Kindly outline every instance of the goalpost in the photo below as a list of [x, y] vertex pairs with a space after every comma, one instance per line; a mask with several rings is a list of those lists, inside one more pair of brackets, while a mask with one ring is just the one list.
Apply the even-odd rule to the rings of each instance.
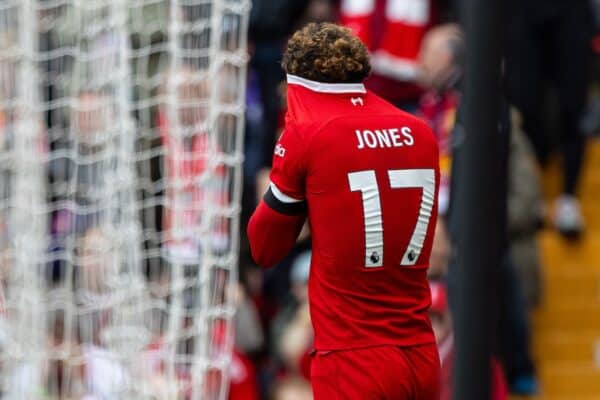
[[0, 290], [0, 397], [14, 399], [45, 398], [71, 399], [226, 399], [233, 338], [234, 290], [237, 274], [247, 50], [248, 0], [4, 0], [0, 2]]

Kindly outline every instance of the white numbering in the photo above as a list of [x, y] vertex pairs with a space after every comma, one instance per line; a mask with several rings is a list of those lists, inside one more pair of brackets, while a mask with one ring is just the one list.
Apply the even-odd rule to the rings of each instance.
[[373, 170], [348, 173], [349, 184], [352, 191], [361, 191], [364, 216], [365, 244], [365, 267], [378, 267], [383, 265], [383, 231], [382, 216], [379, 191], [375, 174]]
[[[435, 192], [435, 174], [433, 169], [406, 169], [404, 170], [388, 170], [390, 187], [394, 189], [409, 188], [422, 188], [422, 193], [420, 206], [415, 228], [399, 265], [409, 266], [416, 264], [422, 250], [433, 208]], [[383, 231], [382, 212], [378, 185], [374, 170], [349, 173], [348, 177], [351, 191], [361, 191], [363, 206], [365, 237], [365, 267], [378, 267], [383, 266]]]

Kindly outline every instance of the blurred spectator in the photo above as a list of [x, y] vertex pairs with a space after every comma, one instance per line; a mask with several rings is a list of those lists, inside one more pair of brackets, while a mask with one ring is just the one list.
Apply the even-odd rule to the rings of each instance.
[[103, 210], [108, 206], [103, 202], [110, 193], [107, 189], [107, 185], [110, 181], [110, 176], [116, 173], [116, 154], [108, 151], [116, 137], [113, 99], [103, 91], [81, 91], [71, 109], [68, 138], [62, 138], [61, 144], [56, 144], [55, 151], [59, 148], [76, 152], [78, 158], [74, 159], [69, 152], [57, 153], [61, 155], [51, 159], [50, 170], [55, 188], [54, 192], [59, 194], [57, 200], [70, 200], [57, 210], [53, 216], [52, 229], [55, 239], [59, 241], [59, 246], [66, 235], [73, 233], [83, 234], [88, 228], [100, 222]]
[[302, 374], [307, 380], [310, 376], [308, 357], [312, 344], [313, 333], [308, 306], [308, 282], [310, 271], [311, 255], [310, 250], [300, 254], [294, 259], [290, 272], [291, 289], [289, 297], [272, 323], [272, 338], [276, 348], [275, 352], [284, 364], [287, 370]]
[[83, 235], [91, 228], [97, 226], [102, 222], [114, 222], [122, 209], [110, 206], [112, 200], [116, 199], [119, 189], [109, 183], [116, 181], [120, 171], [118, 153], [112, 150], [118, 145], [118, 131], [116, 127], [115, 107], [114, 98], [103, 90], [83, 90], [78, 94], [69, 111], [68, 134], [55, 141], [53, 151], [55, 156], [50, 158], [49, 165], [51, 179], [50, 194], [58, 206], [52, 215], [51, 225], [52, 241], [52, 253], [51, 280], [56, 283], [65, 278], [69, 265], [67, 253], [73, 251], [70, 241], [71, 235]]
[[290, 372], [294, 374], [299, 374], [308, 380], [310, 377], [310, 353], [313, 341], [313, 330], [310, 317], [308, 301], [299, 305], [297, 311], [293, 316], [293, 318], [285, 328], [278, 344], [278, 351], [285, 365]]
[[460, 91], [459, 87], [462, 74], [462, 65], [464, 54], [463, 38], [459, 27], [453, 23], [432, 28], [425, 37], [419, 55], [420, 72], [418, 76], [420, 84], [427, 90], [420, 99], [418, 114], [428, 123], [438, 138], [438, 142], [440, 150], [440, 170], [439, 211], [442, 216], [446, 214], [449, 205], [450, 177], [452, 161], [452, 141], [451, 137], [456, 119], [456, 114], [460, 99]]
[[[460, 102], [460, 92], [459, 88], [464, 54], [463, 38], [459, 26], [452, 24], [446, 24], [431, 29], [425, 36], [419, 58], [420, 66], [419, 82], [428, 89], [422, 97], [420, 102], [419, 113], [428, 123], [438, 137], [440, 149], [440, 165], [441, 179], [439, 195], [440, 213], [442, 217], [438, 221], [431, 260], [430, 275], [437, 276], [443, 275], [443, 266], [447, 264], [450, 252], [445, 223], [443, 216], [447, 211], [450, 195], [450, 178], [452, 159], [452, 135], [458, 106]], [[540, 183], [536, 168], [532, 162], [532, 156], [529, 143], [521, 131], [518, 112], [513, 111], [512, 115], [511, 144], [509, 154], [508, 215], [510, 247], [528, 305], [533, 306], [539, 302], [541, 287], [540, 268], [537, 253], [536, 235], [540, 216], [538, 210], [541, 199]]]
[[[227, 227], [220, 224], [207, 225], [209, 221], [203, 218], [207, 204], [224, 204], [227, 200], [225, 186], [226, 172], [222, 163], [214, 165], [210, 162], [215, 158], [208, 156], [217, 149], [207, 131], [206, 122], [208, 107], [209, 83], [203, 71], [181, 66], [180, 70], [166, 72], [164, 85], [161, 91], [165, 101], [160, 105], [157, 117], [157, 124], [165, 151], [165, 173], [168, 177], [166, 188], [166, 204], [164, 208], [163, 228], [166, 237], [165, 254], [170, 262], [192, 264], [200, 260], [202, 240], [198, 234], [203, 227], [210, 231], [209, 243], [215, 250], [224, 249], [228, 246]], [[179, 105], [170, 105], [169, 100], [170, 96], [176, 96]]]
[[545, 166], [552, 151], [551, 139], [548, 130], [551, 123], [545, 108], [546, 82], [555, 87], [558, 100], [558, 126], [563, 165], [562, 195], [557, 199], [553, 212], [553, 222], [558, 231], [567, 237], [577, 237], [585, 226], [576, 195], [584, 156], [585, 140], [582, 131], [582, 119], [587, 97], [591, 57], [591, 41], [593, 30], [592, 14], [588, 0], [534, 0], [526, 1], [512, 0], [508, 8], [511, 22], [508, 26], [507, 61], [507, 77], [510, 100], [523, 114], [523, 128], [531, 139], [539, 161]]
[[415, 84], [419, 71], [417, 59], [424, 34], [434, 20], [434, 9], [432, 0], [341, 0], [341, 23], [351, 28], [354, 32], [368, 47], [372, 55], [371, 62], [373, 70], [372, 75], [365, 81], [365, 85], [379, 95], [396, 105], [409, 111], [414, 111], [422, 90]]
[[[79, 267], [75, 270], [75, 287], [80, 291], [84, 298], [88, 296], [101, 295], [105, 293], [109, 290], [110, 279], [116, 277], [118, 273], [114, 268], [118, 265], [118, 255], [117, 250], [112, 242], [116, 236], [106, 231], [106, 228], [92, 227], [86, 231], [80, 240], [78, 255], [78, 263]], [[95, 304], [92, 300], [91, 305]]]
[[[163, 250], [166, 254], [167, 259], [174, 263], [183, 263], [192, 264], [200, 260], [200, 241], [195, 233], [200, 223], [203, 192], [200, 187], [200, 180], [207, 167], [205, 154], [209, 146], [205, 123], [208, 111], [206, 106], [200, 102], [208, 96], [209, 84], [201, 73], [185, 67], [180, 70], [165, 72], [163, 86], [161, 91], [164, 99], [157, 114], [157, 122], [165, 152], [164, 167], [168, 182], [166, 190], [163, 223], [162, 227], [166, 237], [166, 242]], [[181, 102], [181, 107], [168, 101], [172, 95]]]
[[[440, 149], [440, 168], [441, 178], [439, 196], [441, 218], [438, 222], [432, 253], [430, 276], [443, 276], [446, 268], [443, 261], [450, 261], [449, 267], [454, 267], [455, 257], [451, 257], [451, 246], [455, 245], [458, 228], [461, 222], [452, 209], [451, 199], [455, 197], [454, 188], [461, 182], [451, 175], [457, 168], [457, 155], [461, 150], [463, 132], [460, 119], [460, 85], [463, 71], [464, 55], [464, 41], [461, 31], [456, 25], [448, 24], [433, 28], [426, 34], [419, 59], [422, 65], [420, 81], [429, 88], [422, 98], [419, 112], [430, 125], [437, 136]], [[529, 330], [525, 304], [520, 283], [510, 253], [508, 239], [506, 245], [506, 254], [502, 261], [500, 269], [496, 271], [499, 291], [497, 314], [499, 323], [498, 350], [512, 387], [519, 393], [531, 393], [536, 391], [536, 383], [529, 345]], [[508, 107], [504, 102], [500, 111], [499, 132], [499, 138], [511, 136], [511, 123], [508, 112]], [[498, 180], [498, 191], [517, 201], [528, 201], [513, 187], [509, 195], [506, 181]], [[518, 152], [509, 155], [510, 148], [498, 147], [499, 152], [516, 163], [527, 162], [521, 159], [524, 153]], [[535, 207], [520, 211], [531, 213], [529, 217], [535, 219], [538, 215]], [[529, 244], [535, 244], [535, 230], [528, 233]], [[448, 272], [448, 280], [451, 285], [455, 278], [451, 268]], [[536, 269], [538, 265], [525, 265], [522, 269], [527, 271]], [[509, 179], [513, 184], [523, 178], [517, 177]], [[530, 285], [540, 285], [537, 281]]]
[[[430, 317], [438, 346], [442, 368], [442, 383], [440, 396], [440, 400], [450, 400], [452, 397], [452, 387], [454, 356], [454, 341], [452, 323], [452, 318], [448, 304], [447, 292], [445, 284], [440, 281], [431, 281], [430, 284], [432, 299], [432, 304], [430, 310]], [[503, 373], [498, 362], [494, 358], [491, 361], [491, 393], [490, 400], [504, 400], [508, 399], [507, 388]]]
[[125, 386], [129, 377], [124, 369], [116, 360], [117, 356], [109, 351], [91, 343], [82, 343], [66, 330], [73, 326], [66, 321], [67, 315], [62, 311], [56, 311], [48, 316], [49, 323], [48, 342], [49, 354], [56, 352], [61, 352], [61, 357], [57, 359], [49, 358], [44, 363], [34, 362], [30, 363], [24, 362], [14, 370], [14, 375], [10, 377], [12, 383], [7, 394], [9, 398], [36, 398], [43, 397], [64, 399], [109, 400], [116, 400], [122, 397]]
[[431, 254], [429, 276], [440, 277], [446, 274], [451, 255], [451, 245], [446, 226], [445, 217], [449, 207], [450, 191], [450, 177], [452, 158], [452, 134], [456, 118], [456, 113], [460, 98], [458, 87], [461, 75], [462, 43], [462, 34], [459, 27], [453, 23], [432, 28], [424, 37], [419, 56], [419, 72], [418, 79], [420, 84], [427, 89], [420, 100], [418, 115], [428, 123], [437, 137], [439, 146], [440, 162], [439, 215]]
[[231, 365], [229, 367], [229, 377], [230, 381], [229, 394], [228, 400], [259, 400], [259, 392], [255, 370], [255, 368], [249, 358], [239, 351], [235, 349], [233, 349]]
[[432, 278], [440, 278], [445, 276], [448, 272], [448, 266], [450, 262], [452, 254], [452, 245], [448, 233], [445, 221], [443, 217], [439, 217], [437, 222], [434, 237], [430, 259], [430, 267], [428, 271], [428, 276]]
[[271, 155], [274, 145], [280, 109], [280, 99], [277, 92], [278, 85], [284, 80], [284, 75], [280, 65], [283, 47], [285, 39], [293, 30], [308, 5], [308, 0], [280, 0], [276, 2], [268, 0], [255, 0], [250, 15], [249, 37], [251, 58], [249, 68], [256, 76], [256, 83], [260, 93], [260, 100], [262, 104], [263, 120], [262, 133], [258, 133], [262, 138], [256, 141], [257, 147], [251, 151], [258, 151], [264, 156], [261, 165], [271, 165]]
[[452, 158], [452, 134], [456, 118], [456, 113], [460, 99], [460, 94], [458, 88], [462, 72], [461, 68], [463, 55], [462, 34], [459, 27], [453, 23], [432, 28], [424, 37], [419, 56], [419, 72], [418, 79], [420, 84], [427, 89], [420, 100], [418, 113], [431, 127], [438, 140], [440, 161], [439, 216], [436, 228], [430, 263], [429, 275], [436, 277], [444, 276], [451, 256], [451, 245], [446, 226], [445, 217], [449, 207], [450, 191], [450, 178]]
[[249, 296], [248, 296], [244, 287], [238, 283], [235, 290], [237, 292], [236, 297], [235, 332], [234, 338], [235, 340], [235, 347], [246, 354], [250, 354], [258, 352], [262, 346], [264, 341], [261, 323], [256, 306]]
[[303, 17], [300, 21], [300, 26], [310, 22], [329, 22], [333, 21], [336, 11], [334, 5], [335, 0], [309, 0], [308, 5], [305, 12]]
[[113, 328], [111, 324], [115, 316], [113, 308], [109, 305], [112, 294], [111, 289], [118, 286], [118, 277], [119, 255], [116, 243], [117, 235], [109, 229], [107, 225], [89, 228], [84, 234], [79, 237], [75, 253], [76, 255], [73, 271], [74, 300], [77, 311], [77, 332], [79, 343], [84, 351], [101, 356], [102, 346], [106, 345], [101, 338], [108, 328]]
[[509, 155], [508, 206], [508, 225], [511, 255], [517, 270], [527, 305], [532, 308], [540, 304], [542, 293], [542, 284], [541, 269], [538, 251], [537, 234], [542, 216], [539, 208], [542, 198], [540, 181], [534, 153], [528, 140], [520, 127], [521, 123], [519, 112], [513, 109], [511, 113], [512, 125]]
[[[259, 390], [257, 378], [254, 365], [248, 357], [238, 348], [234, 345], [231, 362], [228, 367], [229, 379], [229, 400], [259, 400]], [[217, 324], [213, 325], [214, 344], [213, 346], [217, 351], [226, 351], [223, 346], [226, 342], [226, 324]], [[212, 398], [216, 396], [208, 396], [208, 398]]]
[[281, 380], [274, 385], [270, 399], [273, 400], [311, 400], [313, 399], [311, 386], [307, 381], [297, 377], [289, 377]]

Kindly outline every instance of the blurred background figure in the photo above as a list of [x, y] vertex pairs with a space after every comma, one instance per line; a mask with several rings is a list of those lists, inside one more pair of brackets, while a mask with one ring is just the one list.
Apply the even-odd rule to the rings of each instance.
[[[250, 16], [249, 37], [249, 49], [251, 56], [249, 71], [248, 101], [250, 105], [247, 124], [246, 143], [246, 154], [249, 162], [245, 166], [246, 176], [253, 176], [260, 168], [270, 165], [272, 149], [275, 143], [277, 130], [280, 123], [281, 113], [281, 98], [278, 88], [285, 77], [280, 65], [283, 47], [289, 34], [297, 28], [310, 3], [319, 3], [306, 0], [283, 0], [275, 2], [267, 0], [256, 0], [253, 4]], [[314, 11], [321, 12], [322, 8], [317, 5]], [[253, 189], [252, 184], [246, 191]], [[254, 197], [253, 192], [249, 195]]]
[[340, 8], [340, 22], [352, 29], [357, 36], [367, 45], [372, 56], [371, 62], [373, 70], [371, 77], [365, 81], [365, 85], [379, 95], [394, 104], [410, 112], [415, 111], [421, 90], [416, 83], [419, 72], [419, 68], [417, 60], [422, 40], [427, 30], [437, 18], [437, 6], [433, 0], [419, 0], [415, 1], [399, 0], [342, 0]]
[[97, 345], [89, 343], [83, 343], [78, 333], [78, 321], [67, 321], [68, 316], [64, 310], [60, 309], [53, 312], [49, 317], [47, 339], [49, 348], [54, 352], [60, 352], [67, 355], [59, 358], [48, 357], [42, 365], [35, 363], [24, 363], [14, 371], [14, 376], [10, 377], [12, 383], [7, 394], [9, 398], [46, 398], [88, 400], [116, 400], [122, 398], [126, 382], [129, 378], [126, 372], [116, 360], [116, 355]]
[[[524, 130], [532, 141], [538, 160], [544, 167], [557, 146], [562, 156], [562, 181], [561, 194], [556, 200], [550, 214], [554, 225], [560, 233], [569, 238], [577, 238], [585, 226], [577, 194], [584, 157], [586, 139], [583, 134], [583, 120], [590, 79], [591, 53], [591, 40], [594, 28], [589, 0], [542, 0], [510, 1], [507, 9], [510, 22], [507, 26], [508, 39], [506, 45], [507, 56], [506, 75], [510, 100], [522, 113]], [[552, 104], [548, 104], [548, 85], [553, 91]], [[555, 136], [560, 137], [556, 146]]]
[[[432, 300], [432, 304], [430, 310], [430, 316], [438, 347], [442, 368], [442, 390], [440, 396], [440, 400], [452, 400], [452, 373], [454, 361], [454, 339], [452, 331], [452, 318], [448, 303], [448, 296], [446, 286], [442, 281], [430, 281], [430, 285]], [[508, 394], [506, 382], [501, 368], [497, 360], [491, 359], [491, 393], [490, 400], [504, 400], [508, 399]]]
[[446, 220], [449, 207], [450, 198], [452, 158], [452, 135], [456, 120], [456, 115], [460, 100], [460, 87], [464, 57], [464, 47], [462, 33], [457, 24], [446, 24], [432, 28], [425, 36], [420, 49], [418, 60], [418, 78], [420, 85], [426, 90], [420, 98], [417, 114], [427, 122], [437, 137], [440, 157], [440, 185], [438, 199], [439, 203], [439, 214], [432, 251], [429, 274], [433, 276], [444, 276], [451, 256], [451, 246], [446, 224]]
[[[436, 242], [432, 254], [430, 275], [444, 275], [439, 266], [444, 264], [443, 259], [448, 252], [448, 240], [444, 216], [448, 210], [450, 195], [450, 177], [452, 162], [452, 148], [453, 140], [452, 136], [455, 126], [457, 109], [460, 103], [460, 89], [464, 58], [464, 38], [459, 26], [454, 24], [443, 24], [433, 28], [425, 35], [419, 57], [420, 72], [419, 77], [420, 84], [427, 89], [421, 98], [418, 113], [431, 126], [438, 137], [440, 152], [441, 181], [439, 198], [441, 215], [436, 230]], [[522, 121], [520, 114], [516, 109], [512, 109], [510, 115], [510, 137], [508, 183], [508, 230], [511, 252], [528, 305], [535, 306], [540, 302], [542, 280], [536, 239], [542, 214], [538, 211], [542, 200], [540, 180], [531, 146], [521, 127]]]
[[106, 345], [101, 338], [106, 328], [110, 326], [113, 320], [114, 314], [111, 309], [111, 303], [112, 289], [118, 286], [119, 252], [115, 242], [115, 234], [106, 226], [92, 226], [80, 237], [75, 254], [77, 255], [73, 270], [73, 286], [75, 294], [74, 299], [78, 311], [77, 324], [77, 333], [80, 342], [83, 347], [92, 349], [96, 348], [100, 349]]
[[81, 158], [77, 161], [69, 157], [67, 152], [63, 152], [61, 157], [55, 157], [50, 160], [50, 173], [58, 200], [71, 200], [77, 205], [62, 203], [65, 207], [57, 209], [53, 215], [52, 228], [58, 246], [65, 246], [62, 242], [65, 236], [72, 233], [82, 234], [90, 227], [101, 222], [101, 211], [106, 207], [101, 202], [107, 194], [106, 185], [109, 180], [107, 175], [112, 173], [111, 168], [116, 168], [116, 157], [110, 156], [109, 150], [116, 136], [114, 129], [115, 123], [113, 111], [114, 103], [110, 96], [101, 91], [93, 90], [80, 91], [71, 109], [71, 116], [68, 129], [70, 134], [55, 144], [55, 149], [75, 151]]
[[[157, 115], [157, 124], [165, 151], [164, 166], [168, 179], [166, 187], [166, 203], [164, 207], [162, 226], [166, 241], [164, 252], [166, 257], [170, 262], [192, 264], [200, 261], [202, 244], [198, 234], [209, 222], [207, 218], [203, 218], [207, 210], [207, 204], [225, 204], [227, 200], [223, 193], [225, 175], [222, 164], [211, 163], [209, 155], [220, 150], [214, 140], [210, 138], [207, 131], [209, 84], [205, 71], [198, 70], [185, 66], [178, 70], [165, 72], [161, 93], [164, 100], [159, 107]], [[227, 226], [211, 227], [210, 245], [221, 250], [227, 247]], [[171, 105], [170, 96], [175, 96], [179, 105]], [[227, 91], [223, 91], [221, 95], [226, 96]]]
[[272, 391], [272, 395], [268, 398], [271, 400], [313, 400], [311, 385], [303, 379], [291, 377], [292, 378], [284, 378], [275, 384]]
[[[165, 72], [163, 85], [161, 91], [164, 100], [159, 108], [157, 115], [157, 125], [160, 131], [162, 144], [165, 149], [164, 168], [169, 180], [166, 190], [166, 203], [164, 207], [162, 227], [166, 240], [163, 250], [167, 259], [173, 262], [196, 263], [200, 258], [200, 246], [199, 239], [193, 232], [198, 229], [201, 219], [202, 197], [203, 193], [200, 187], [200, 178], [207, 167], [205, 154], [209, 147], [205, 124], [208, 110], [205, 100], [208, 94], [208, 84], [202, 76], [200, 71], [196, 71], [184, 66], [181, 70], [170, 70]], [[173, 96], [181, 102], [181, 106], [177, 106], [169, 100]], [[182, 187], [184, 196], [175, 196], [181, 192]]]
[[510, 251], [519, 279], [527, 306], [532, 309], [540, 305], [543, 293], [543, 283], [542, 267], [539, 253], [538, 238], [540, 223], [543, 217], [540, 212], [539, 206], [543, 200], [539, 172], [532, 146], [522, 128], [520, 113], [513, 107], [511, 113], [511, 130], [508, 165], [508, 231]]
[[[499, 284], [497, 308], [490, 311], [495, 315], [499, 333], [496, 339], [496, 353], [502, 362], [513, 391], [522, 394], [532, 394], [537, 390], [537, 386], [529, 341], [530, 334], [526, 300], [523, 295], [524, 289], [531, 306], [539, 301], [541, 287], [536, 238], [539, 215], [536, 201], [540, 201], [538, 177], [531, 164], [531, 154], [527, 154], [528, 146], [518, 126], [512, 123], [507, 106], [504, 102], [500, 115], [498, 135], [510, 135], [512, 146], [498, 149], [507, 159], [511, 167], [507, 174], [507, 184], [498, 183], [498, 193], [506, 192], [509, 224], [506, 235], [506, 253], [501, 268], [494, 272]], [[425, 34], [419, 56], [419, 81], [426, 90], [420, 101], [418, 113], [432, 128], [437, 137], [440, 151], [440, 186], [439, 195], [440, 213], [432, 250], [430, 276], [447, 278], [452, 290], [455, 281], [456, 259], [452, 254], [456, 244], [456, 236], [460, 222], [452, 211], [453, 189], [462, 182], [451, 176], [457, 167], [454, 160], [466, 134], [461, 125], [462, 78], [464, 73], [465, 53], [464, 37], [459, 26], [454, 24], [442, 24], [431, 29]], [[450, 289], [451, 301], [454, 292]]]
[[308, 305], [308, 284], [311, 260], [311, 252], [307, 251], [295, 256], [290, 272], [290, 280], [291, 286], [289, 296], [274, 319], [272, 326], [272, 338], [275, 345], [275, 352], [283, 365], [284, 371], [293, 375], [302, 377], [306, 380], [310, 380], [310, 353], [312, 348], [313, 334]]

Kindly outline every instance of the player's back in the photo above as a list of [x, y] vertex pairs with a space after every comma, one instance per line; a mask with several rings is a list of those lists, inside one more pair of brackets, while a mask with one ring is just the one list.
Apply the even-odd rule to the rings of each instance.
[[[426, 274], [437, 210], [438, 157], [436, 139], [423, 122], [401, 111], [369, 92], [364, 92], [360, 84], [325, 84], [289, 77], [286, 130], [276, 149], [282, 161], [275, 160], [272, 182], [287, 194], [306, 197], [308, 205], [313, 252], [309, 291], [312, 318], [315, 331], [315, 347], [320, 350], [345, 349], [387, 344], [410, 345], [430, 343], [434, 341], [427, 315], [430, 297]], [[288, 186], [280, 171], [284, 168], [302, 170], [304, 193], [293, 193], [293, 185]]]

